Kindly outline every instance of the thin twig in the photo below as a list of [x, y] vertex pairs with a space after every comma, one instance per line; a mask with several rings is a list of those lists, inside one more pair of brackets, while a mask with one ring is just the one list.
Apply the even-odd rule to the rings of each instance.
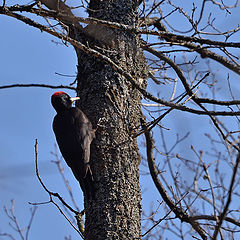
[[[170, 209], [172, 210], [169, 210], [167, 214], [165, 214], [165, 216], [157, 221], [154, 225], [143, 234], [140, 236], [143, 237], [146, 235], [159, 224], [168, 217], [171, 212], [173, 212], [174, 209]], [[176, 206], [185, 198], [188, 193], [189, 192], [185, 193], [177, 202], [176, 201], [175, 208], [179, 208]]]
[[32, 223], [37, 209], [37, 206], [34, 206], [32, 210], [31, 208], [31, 217], [29, 221], [29, 223], [27, 227], [26, 235], [25, 239], [28, 240], [29, 233], [31, 228]]
[[82, 229], [77, 229], [64, 213], [58, 205], [53, 200], [52, 196], [57, 197], [64, 206], [66, 207], [76, 215], [74, 216], [80, 216], [78, 215], [82, 213], [79, 213], [79, 212], [75, 210], [66, 203], [58, 193], [56, 193], [49, 191], [43, 182], [39, 174], [38, 165], [38, 153], [37, 148], [38, 144], [38, 140], [36, 138], [35, 143], [35, 168], [37, 177], [41, 185], [44, 189], [49, 195], [50, 200], [48, 201], [51, 202], [57, 207], [60, 212], [71, 225], [79, 234], [84, 240]]
[[141, 118], [141, 121], [142, 127], [145, 131], [145, 135], [147, 148], [147, 158], [151, 176], [155, 185], [163, 199], [168, 206], [176, 215], [176, 217], [180, 219], [181, 221], [189, 223], [201, 237], [202, 239], [206, 240], [207, 238], [205, 231], [201, 228], [200, 224], [196, 221], [192, 221], [189, 217], [189, 215], [180, 207], [175, 208], [177, 207], [176, 206], [168, 195], [168, 194], [161, 182], [159, 181], [158, 176], [158, 172], [156, 168], [154, 159], [153, 154], [153, 147], [154, 149], [153, 140], [150, 131], [147, 130], [146, 123], [145, 119]]
[[228, 192], [228, 198], [222, 213], [219, 218], [219, 221], [215, 229], [212, 240], [216, 240], [217, 238], [218, 233], [222, 225], [223, 221], [225, 218], [230, 204], [232, 199], [233, 187], [233, 186], [235, 182], [235, 178], [237, 173], [239, 162], [240, 164], [240, 153], [239, 151], [236, 160], [236, 162], [234, 167], [231, 181], [230, 186]]
[[76, 88], [74, 87], [69, 86], [65, 85], [56, 85], [58, 86], [43, 84], [12, 84], [10, 85], [6, 85], [0, 86], [0, 89], [6, 89], [18, 87], [38, 87], [45, 88], [58, 89], [58, 88], [74, 90], [76, 91]]
[[213, 40], [187, 36], [183, 35], [178, 35], [168, 32], [162, 31], [158, 31], [146, 29], [142, 29], [128, 25], [123, 24], [94, 18], [90, 18], [76, 17], [73, 15], [69, 15], [58, 12], [52, 10], [40, 9], [33, 8], [28, 5], [22, 6], [16, 5], [9, 7], [0, 7], [0, 14], [3, 14], [11, 16], [10, 12], [15, 11], [24, 11], [34, 13], [46, 17], [51, 17], [57, 20], [64, 20], [69, 22], [73, 21], [76, 22], [80, 22], [88, 24], [100, 24], [112, 28], [118, 29], [124, 31], [128, 31], [137, 34], [144, 34], [156, 36], [166, 37], [175, 39], [177, 41], [196, 42], [201, 44], [205, 44], [223, 47], [231, 47], [240, 48], [240, 42], [227, 42], [215, 41]]
[[69, 42], [70, 43], [74, 46], [80, 49], [89, 54], [91, 54], [96, 57], [110, 65], [115, 71], [122, 75], [135, 87], [143, 94], [143, 96], [157, 103], [163, 104], [163, 105], [167, 106], [172, 107], [175, 109], [201, 115], [209, 115], [214, 116], [218, 115], [225, 116], [233, 116], [240, 115], [240, 112], [215, 111], [203, 111], [194, 109], [169, 102], [155, 97], [144, 89], [141, 86], [136, 79], [134, 79], [130, 73], [126, 71], [108, 57], [95, 50], [90, 48], [82, 43], [60, 33], [56, 32], [51, 29], [36, 22], [24, 16], [14, 13], [7, 11], [7, 15], [11, 16], [29, 25], [40, 29], [41, 30], [46, 32], [56, 37], [64, 40]]

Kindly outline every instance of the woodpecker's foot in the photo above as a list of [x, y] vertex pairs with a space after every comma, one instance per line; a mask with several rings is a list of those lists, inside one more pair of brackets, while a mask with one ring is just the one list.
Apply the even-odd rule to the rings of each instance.
[[86, 163], [84, 169], [85, 167], [84, 171], [85, 173], [84, 178], [86, 178], [88, 173], [88, 171], [91, 177], [92, 181], [94, 181], [92, 171], [89, 163]]

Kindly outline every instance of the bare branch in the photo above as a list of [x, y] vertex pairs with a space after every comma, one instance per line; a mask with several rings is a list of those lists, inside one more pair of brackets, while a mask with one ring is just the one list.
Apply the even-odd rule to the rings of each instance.
[[191, 220], [186, 212], [182, 209], [174, 204], [168, 195], [168, 194], [160, 181], [159, 182], [158, 176], [158, 172], [155, 165], [153, 155], [153, 148], [154, 148], [153, 144], [153, 140], [150, 133], [147, 129], [145, 120], [142, 117], [141, 121], [142, 127], [145, 131], [145, 135], [147, 147], [147, 157], [150, 173], [152, 177], [154, 183], [156, 187], [161, 195], [163, 199], [171, 210], [172, 210], [181, 221], [186, 222], [191, 224], [191, 225], [201, 237], [203, 239], [207, 239], [206, 233], [205, 232], [201, 227], [198, 222], [194, 221], [191, 221]]
[[26, 235], [25, 239], [28, 240], [29, 233], [31, 228], [34, 217], [37, 209], [37, 206], [34, 206], [33, 209], [29, 209], [31, 210], [31, 217], [29, 221], [29, 223], [27, 227]]
[[[161, 31], [147, 30], [138, 28], [123, 24], [92, 18], [88, 18], [76, 17], [72, 15], [69, 16], [69, 15], [58, 13], [57, 16], [59, 19], [63, 18], [74, 21], [77, 21], [89, 24], [100, 24], [108, 27], [130, 32], [137, 34], [143, 34], [163, 37], [164, 38], [171, 38], [176, 41], [196, 42], [201, 44], [205, 44], [213, 46], [225, 47], [229, 47], [240, 48], [240, 43], [236, 42], [228, 42], [214, 41], [209, 39], [205, 39], [194, 37], [190, 37], [183, 35], [178, 35], [163, 31]], [[45, 10], [40, 10], [32, 8], [30, 9], [26, 9], [27, 12], [30, 12], [38, 14], [47, 17], [54, 17], [56, 18], [56, 11], [52, 12]], [[14, 15], [11, 11], [11, 7], [7, 8], [0, 7], [0, 14], [3, 14], [14, 17]], [[17, 11], [16, 8], [13, 10]], [[21, 20], [20, 18], [17, 19]], [[16, 15], [15, 18], [17, 18]]]
[[[73, 19], [70, 23], [72, 23], [76, 24], [76, 26], [82, 29], [82, 26], [78, 23], [80, 22], [76, 21], [70, 7], [64, 2], [66, 1], [56, 0], [40, 0], [41, 3], [45, 5], [45, 6], [51, 10], [53, 10], [57, 13], [62, 13], [69, 18], [70, 17], [74, 18]], [[64, 22], [65, 24], [69, 24], [69, 20]], [[43, 9], [39, 10], [42, 11]]]
[[[211, 220], [216, 221], [217, 219], [216, 220], [215, 216], [209, 215], [199, 215], [197, 216], [197, 215], [195, 216], [189, 217], [195, 220]], [[240, 222], [235, 219], [229, 217], [225, 217], [224, 220], [229, 222], [239, 227], [240, 227]], [[219, 219], [220, 216], [218, 216], [218, 220]]]
[[235, 165], [233, 169], [233, 172], [231, 181], [230, 186], [228, 192], [228, 196], [227, 201], [224, 208], [222, 213], [219, 218], [219, 221], [215, 229], [213, 236], [213, 240], [217, 239], [217, 236], [220, 229], [227, 213], [228, 209], [232, 199], [233, 189], [238, 168], [238, 166], [240, 162], [240, 151], [237, 156]]
[[[64, 206], [66, 207], [78, 217], [83, 215], [83, 211], [80, 213], [72, 208], [72, 207], [68, 205], [58, 193], [55, 193], [48, 190], [48, 189], [43, 182], [39, 174], [38, 165], [38, 152], [37, 150], [38, 142], [36, 138], [35, 143], [35, 160], [36, 174], [39, 181], [41, 185], [44, 189], [49, 195], [50, 200], [46, 203], [52, 203], [57, 207], [60, 212], [70, 224], [79, 234], [83, 239], [83, 234], [82, 229], [80, 229], [78, 230], [68, 218], [64, 213], [57, 203], [54, 202], [52, 198], [52, 196], [57, 197]], [[37, 203], [31, 203], [29, 204], [38, 205], [38, 203]]]
[[77, 91], [76, 90], [76, 88], [74, 87], [69, 86], [65, 85], [56, 85], [58, 86], [43, 84], [12, 84], [10, 85], [6, 85], [0, 86], [0, 89], [6, 89], [18, 87], [39, 87], [43, 88], [58, 89], [58, 88], [63, 89], [68, 89]]
[[[173, 210], [174, 208], [172, 209], [170, 209], [166, 215], [157, 221], [157, 223], [156, 223], [148, 230], [143, 234], [140, 236], [143, 237], [145, 236], [158, 225], [164, 220], [168, 217]], [[186, 193], [181, 197], [182, 198], [178, 200], [175, 205], [175, 208], [178, 208], [177, 206], [185, 197], [188, 193]]]
[[[15, 214], [15, 205], [14, 200], [11, 200], [11, 207], [9, 210], [5, 207], [4, 206], [4, 210], [6, 214], [10, 221], [9, 224], [18, 234], [22, 240], [28, 240], [28, 238], [32, 223], [36, 212], [37, 208], [38, 207], [34, 206], [33, 209], [30, 209], [31, 213], [31, 216], [28, 224], [26, 228], [26, 230], [20, 227], [20, 225], [17, 217]], [[13, 240], [15, 239], [11, 234], [5, 233], [0, 233], [0, 237], [3, 236], [5, 236]], [[25, 238], [24, 235], [24, 231], [26, 231]]]

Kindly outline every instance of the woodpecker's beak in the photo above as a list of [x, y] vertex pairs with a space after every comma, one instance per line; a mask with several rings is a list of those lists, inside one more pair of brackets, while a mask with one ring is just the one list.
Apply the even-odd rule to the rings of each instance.
[[81, 97], [73, 97], [69, 99], [72, 101], [70, 102], [73, 102], [81, 99], [79, 98]]

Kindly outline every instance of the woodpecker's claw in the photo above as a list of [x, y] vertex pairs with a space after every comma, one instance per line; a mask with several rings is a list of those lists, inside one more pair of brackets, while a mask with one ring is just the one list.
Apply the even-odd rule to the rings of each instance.
[[94, 181], [91, 168], [89, 163], [88, 163], [86, 164], [85, 165], [85, 169], [84, 170], [85, 174], [83, 178], [87, 178], [86, 177], [88, 173], [88, 171], [90, 175], [93, 181]]

